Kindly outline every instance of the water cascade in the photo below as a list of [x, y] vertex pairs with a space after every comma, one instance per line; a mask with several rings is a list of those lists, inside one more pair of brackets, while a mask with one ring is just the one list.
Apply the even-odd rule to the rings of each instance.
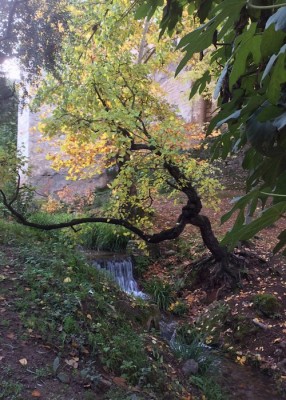
[[139, 290], [137, 283], [133, 276], [133, 267], [132, 263], [131, 258], [114, 258], [107, 257], [105, 258], [97, 259], [92, 262], [92, 265], [98, 269], [105, 271], [114, 279], [122, 290], [129, 294], [131, 294], [137, 297], [146, 298], [146, 294]]

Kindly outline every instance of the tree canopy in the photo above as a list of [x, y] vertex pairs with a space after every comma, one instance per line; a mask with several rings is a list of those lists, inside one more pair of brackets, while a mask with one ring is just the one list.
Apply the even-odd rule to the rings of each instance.
[[22, 67], [24, 67], [30, 78], [39, 73], [39, 69], [53, 70], [60, 52], [62, 38], [67, 26], [68, 13], [66, 7], [69, 1], [63, 0], [58, 1], [52, 0], [29, 1], [27, 0], [1, 0], [0, 19], [0, 64], [6, 60], [15, 57], [20, 59]]
[[[10, 201], [2, 191], [4, 204], [23, 224], [45, 229], [55, 229], [87, 222], [103, 222], [124, 226], [150, 244], [178, 237], [189, 223], [200, 229], [204, 242], [217, 261], [227, 264], [228, 254], [215, 237], [208, 218], [201, 214], [202, 206], [201, 198], [213, 205], [216, 201], [216, 190], [219, 184], [213, 177], [212, 167], [205, 161], [194, 159], [186, 147], [187, 135], [180, 120], [159, 94], [159, 88], [151, 77], [152, 72], [160, 65], [168, 62], [173, 45], [169, 40], [156, 43], [156, 24], [135, 22], [132, 14], [125, 14], [127, 3], [123, 0], [102, 3], [97, 6], [92, 2], [70, 6], [69, 11], [71, 18], [69, 28], [73, 36], [68, 35], [63, 43], [62, 64], [53, 75], [46, 75], [41, 88], [38, 92], [35, 104], [50, 104], [51, 115], [42, 121], [41, 130], [48, 135], [57, 135], [62, 141], [63, 155], [51, 155], [56, 168], [67, 167], [71, 178], [100, 172], [102, 168], [113, 168], [116, 173], [110, 185], [111, 191], [110, 203], [103, 215], [74, 220], [61, 224], [50, 224], [43, 226], [29, 221], [13, 207], [14, 197]], [[153, 199], [164, 184], [170, 190], [181, 191], [186, 195], [187, 200], [174, 226], [157, 233], [153, 232], [152, 221], [149, 217]], [[98, 21], [95, 28], [94, 20]], [[151, 56], [156, 52], [156, 57]]]

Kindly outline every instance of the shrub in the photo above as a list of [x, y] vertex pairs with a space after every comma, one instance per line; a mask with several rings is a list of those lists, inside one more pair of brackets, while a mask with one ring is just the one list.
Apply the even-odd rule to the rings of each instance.
[[135, 277], [139, 278], [143, 276], [143, 275], [147, 270], [152, 261], [148, 256], [145, 256], [141, 255], [143, 256], [138, 256], [132, 257], [132, 258], [134, 265], [134, 269]]
[[158, 278], [154, 278], [148, 282], [144, 285], [146, 292], [149, 293], [155, 302], [161, 310], [167, 310], [173, 301], [174, 299], [173, 289], [171, 285], [169, 283], [165, 282]]
[[187, 313], [189, 308], [187, 304], [184, 302], [180, 300], [179, 300], [174, 303], [173, 303], [169, 306], [168, 310], [172, 312], [174, 315], [181, 316]]
[[94, 249], [98, 251], [110, 251], [119, 252], [125, 250], [129, 239], [129, 234], [125, 228], [119, 227], [115, 227], [111, 225], [100, 223], [96, 224], [89, 224], [84, 226], [78, 234], [78, 240], [80, 244], [86, 248], [90, 249]]

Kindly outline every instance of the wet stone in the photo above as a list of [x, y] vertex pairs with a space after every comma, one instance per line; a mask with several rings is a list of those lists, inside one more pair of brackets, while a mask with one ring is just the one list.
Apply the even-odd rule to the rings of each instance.
[[189, 359], [183, 364], [182, 368], [182, 372], [183, 372], [185, 376], [189, 376], [197, 374], [199, 369], [199, 365], [195, 360], [191, 359]]

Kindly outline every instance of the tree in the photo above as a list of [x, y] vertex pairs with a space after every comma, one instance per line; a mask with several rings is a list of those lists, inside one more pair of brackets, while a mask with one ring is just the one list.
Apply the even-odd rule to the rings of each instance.
[[67, 9], [68, 1], [64, 0], [59, 1], [51, 0], [27, 1], [29, 0], [1, 0], [0, 21], [0, 65], [6, 60], [14, 57], [20, 59], [22, 65], [31, 79], [42, 69], [53, 71], [60, 51], [62, 39], [65, 33], [67, 26], [68, 13]]
[[[245, 150], [243, 165], [248, 172], [246, 195], [238, 200], [231, 211], [222, 218], [225, 222], [235, 211], [239, 211], [233, 229], [227, 234], [222, 243], [233, 247], [239, 239], [249, 239], [263, 228], [272, 224], [280, 218], [285, 218], [286, 206], [286, 38], [286, 4], [282, 1], [268, 0], [264, 1], [242, 0], [198, 1], [182, 0], [153, 1], [145, 0], [137, 2], [137, 18], [151, 17], [157, 8], [164, 7], [160, 24], [161, 30], [160, 37], [166, 31], [171, 35], [186, 10], [201, 24], [196, 29], [181, 38], [177, 48], [183, 52], [184, 56], [178, 66], [177, 75], [195, 54], [200, 52], [201, 58], [211, 51], [211, 62], [220, 69], [214, 94], [218, 101], [218, 112], [211, 122], [208, 132], [227, 124], [228, 128], [223, 130], [213, 149], [214, 157], [224, 157], [241, 149]], [[247, 226], [244, 222], [244, 217], [246, 206], [253, 213], [259, 201], [267, 206], [261, 215]], [[194, 85], [191, 95], [202, 91], [211, 77], [207, 69]], [[279, 236], [279, 242], [273, 251], [281, 250], [286, 244], [286, 229]]]
[[[148, 63], [137, 62], [148, 57], [142, 55], [142, 38], [148, 43], [144, 46], [147, 52], [153, 47], [152, 42], [154, 25], [150, 23], [149, 28], [151, 36], [147, 38], [147, 31], [142, 23], [121, 16], [127, 5], [124, 0], [106, 2], [96, 7], [92, 1], [70, 8], [70, 12], [73, 17], [69, 28], [73, 33], [72, 40], [69, 36], [65, 42], [62, 57], [63, 63], [57, 72], [60, 80], [51, 75], [46, 77], [36, 100], [40, 103], [44, 102], [53, 105], [52, 116], [42, 122], [42, 130], [51, 135], [60, 133], [65, 135], [62, 145], [66, 153], [67, 158], [52, 157], [56, 167], [68, 167], [72, 178], [82, 173], [89, 174], [100, 172], [101, 167], [116, 169], [116, 177], [111, 184], [112, 194], [110, 205], [104, 216], [77, 219], [61, 224], [41, 225], [28, 220], [15, 209], [11, 200], [1, 191], [4, 204], [21, 224], [48, 230], [74, 226], [87, 222], [103, 222], [124, 226], [150, 244], [177, 238], [189, 223], [199, 229], [204, 243], [212, 254], [215, 261], [215, 277], [219, 282], [224, 275], [233, 280], [238, 278], [238, 271], [231, 269], [239, 264], [238, 259], [220, 245], [212, 230], [209, 219], [201, 213], [202, 207], [201, 196], [212, 201], [215, 195], [217, 182], [212, 176], [212, 168], [205, 162], [191, 159], [189, 152], [184, 149], [186, 136], [179, 120], [166, 103], [158, 95], [158, 89], [150, 78], [150, 74], [158, 65], [158, 58], [149, 57]], [[148, 210], [157, 191], [163, 184], [172, 189], [183, 193], [187, 199], [175, 226], [157, 233], [152, 233], [150, 219], [135, 210]], [[170, 44], [161, 41], [155, 50], [162, 58]], [[95, 18], [98, 23], [94, 26]]]
[[4, 149], [7, 145], [12, 143], [16, 144], [17, 128], [18, 99], [15, 84], [6, 79], [4, 75], [0, 73], [0, 149]]

